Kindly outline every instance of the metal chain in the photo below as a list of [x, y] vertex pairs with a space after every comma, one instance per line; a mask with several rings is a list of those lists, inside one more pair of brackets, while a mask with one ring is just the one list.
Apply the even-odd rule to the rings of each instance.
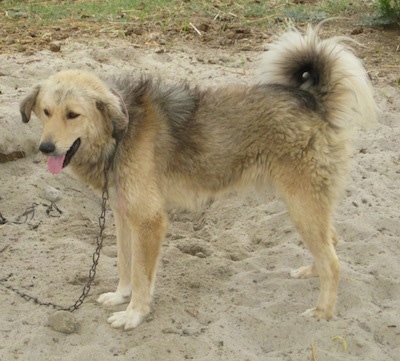
[[104, 169], [104, 175], [105, 181], [102, 194], [102, 198], [101, 213], [98, 220], [99, 226], [99, 234], [96, 240], [96, 248], [92, 256], [93, 263], [89, 271], [88, 279], [82, 290], [81, 294], [74, 304], [68, 307], [61, 306], [51, 302], [44, 302], [35, 297], [21, 291], [10, 285], [3, 284], [13, 275], [9, 274], [6, 278], [0, 279], [0, 282], [5, 288], [10, 290], [22, 297], [27, 301], [32, 301], [39, 305], [50, 307], [56, 310], [73, 312], [79, 308], [87, 297], [89, 293], [91, 286], [95, 279], [97, 266], [99, 261], [101, 249], [103, 245], [105, 224], [106, 212], [106, 205], [109, 197], [108, 190], [108, 165]]

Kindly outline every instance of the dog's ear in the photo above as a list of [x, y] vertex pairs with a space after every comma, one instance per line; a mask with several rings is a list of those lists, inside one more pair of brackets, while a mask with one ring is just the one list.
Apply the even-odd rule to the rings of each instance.
[[20, 107], [20, 111], [23, 123], [28, 123], [30, 119], [33, 107], [35, 106], [36, 99], [38, 95], [40, 90], [40, 86], [36, 86], [32, 92], [21, 102]]
[[99, 111], [106, 117], [110, 120], [113, 127], [112, 135], [115, 140], [120, 141], [126, 132], [128, 126], [129, 120], [129, 115], [125, 105], [119, 95], [117, 97], [121, 99], [118, 103], [114, 102], [105, 102], [101, 100], [96, 100], [96, 106]]

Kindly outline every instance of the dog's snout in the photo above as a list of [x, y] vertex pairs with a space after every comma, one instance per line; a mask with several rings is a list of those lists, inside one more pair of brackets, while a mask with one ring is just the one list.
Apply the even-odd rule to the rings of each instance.
[[39, 147], [39, 149], [42, 153], [47, 154], [53, 153], [54, 152], [56, 148], [54, 144], [55, 143], [49, 142], [42, 142]]

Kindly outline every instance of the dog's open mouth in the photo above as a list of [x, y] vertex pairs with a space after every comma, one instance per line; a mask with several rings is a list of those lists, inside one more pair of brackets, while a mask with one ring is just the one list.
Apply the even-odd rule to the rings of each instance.
[[60, 173], [62, 169], [63, 168], [67, 166], [78, 149], [80, 145], [81, 141], [79, 137], [72, 145], [68, 151], [64, 154], [56, 156], [49, 156], [48, 159], [48, 168], [51, 173], [56, 174]]

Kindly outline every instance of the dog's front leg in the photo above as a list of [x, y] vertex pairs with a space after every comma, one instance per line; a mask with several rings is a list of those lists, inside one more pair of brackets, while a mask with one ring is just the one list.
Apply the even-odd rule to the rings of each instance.
[[113, 306], [128, 302], [131, 292], [131, 262], [132, 258], [131, 245], [131, 230], [126, 218], [120, 213], [118, 209], [112, 209], [115, 217], [117, 238], [117, 253], [118, 259], [117, 263], [119, 276], [119, 283], [115, 292], [102, 293], [96, 301], [106, 306]]
[[[161, 247], [167, 228], [167, 217], [163, 211], [151, 217], [147, 218], [136, 217], [131, 224], [131, 243], [130, 247], [131, 261], [130, 273], [132, 294], [130, 303], [125, 311], [117, 312], [112, 315], [108, 320], [112, 327], [122, 327], [126, 330], [134, 328], [141, 323], [143, 319], [150, 311], [150, 304], [154, 288], [155, 276]], [[125, 286], [119, 280], [121, 287]]]

